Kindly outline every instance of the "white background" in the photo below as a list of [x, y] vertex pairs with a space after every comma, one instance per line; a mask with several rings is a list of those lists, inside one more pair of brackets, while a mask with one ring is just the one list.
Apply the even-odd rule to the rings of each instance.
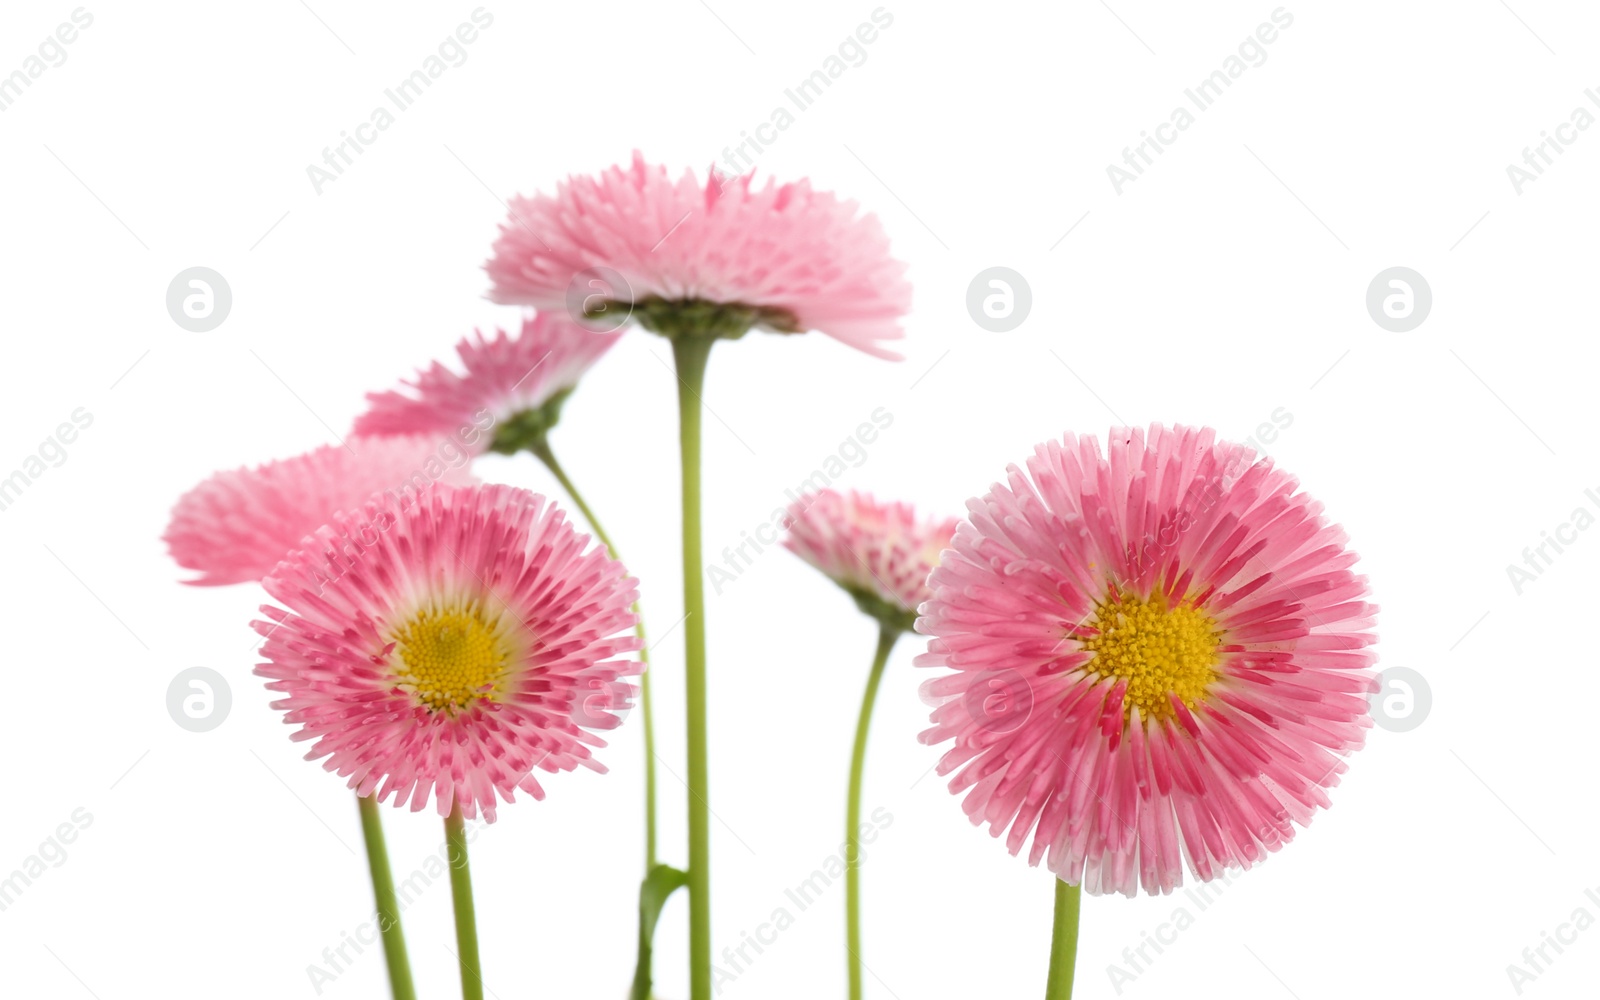
[[[916, 288], [903, 364], [880, 363], [821, 336], [752, 336], [714, 351], [707, 397], [707, 561], [759, 524], [879, 406], [895, 423], [839, 482], [952, 514], [1048, 437], [1149, 421], [1204, 423], [1243, 440], [1282, 406], [1294, 421], [1268, 448], [1348, 529], [1381, 607], [1381, 665], [1415, 668], [1431, 683], [1433, 713], [1411, 733], [1376, 732], [1312, 828], [1202, 912], [1188, 897], [1084, 899], [1079, 996], [1114, 997], [1108, 968], [1184, 906], [1197, 918], [1121, 995], [1284, 998], [1516, 996], [1506, 969], [1600, 887], [1589, 709], [1600, 689], [1591, 631], [1599, 541], [1585, 534], [1518, 596], [1505, 572], [1600, 486], [1593, 450], [1593, 226], [1600, 129], [1586, 131], [1520, 196], [1505, 171], [1599, 86], [1595, 12], [1577, 3], [1289, 4], [1294, 26], [1120, 196], [1105, 171], [1270, 17], [1274, 3], [901, 3], [868, 53], [759, 158], [762, 176], [809, 177], [880, 214]], [[371, 911], [355, 809], [340, 780], [303, 761], [251, 670], [257, 587], [186, 589], [158, 539], [173, 501], [212, 470], [289, 456], [343, 435], [364, 401], [479, 326], [516, 323], [518, 311], [486, 303], [483, 262], [507, 197], [624, 160], [636, 146], [654, 161], [704, 171], [872, 15], [873, 0], [778, 4], [729, 0], [486, 6], [494, 26], [336, 182], [317, 195], [304, 168], [372, 112], [478, 5], [281, 2], [92, 4], [94, 23], [0, 118], [4, 381], [0, 476], [19, 466], [79, 406], [94, 423], [0, 519], [5, 662], [0, 873], [11, 871], [80, 806], [94, 822], [0, 918], [0, 963], [9, 996], [313, 997], [307, 968]], [[874, 634], [844, 595], [785, 551], [769, 551], [709, 606], [717, 950], [758, 927], [841, 841], [847, 749]], [[909, 638], [895, 651], [873, 731], [865, 805], [894, 815], [864, 868], [869, 995], [902, 1000], [1041, 993], [1052, 881], [967, 824], [915, 737], [926, 722]], [[473, 845], [486, 977], [496, 996], [622, 997], [631, 972], [642, 809], [642, 730], [632, 719], [605, 754], [614, 772], [553, 777], [545, 803], [518, 802]], [[673, 382], [665, 343], [637, 332], [590, 373], [553, 440], [638, 574], [655, 635], [681, 618]], [[723, 993], [776, 999], [843, 995], [843, 889], [835, 887]], [[685, 860], [680, 629], [657, 648], [665, 860]], [[456, 996], [447, 888], [436, 884], [404, 914], [421, 995]], [[229, 678], [233, 714], [213, 733], [186, 733], [166, 715], [165, 689], [178, 670], [202, 664]], [[209, 334], [180, 330], [163, 305], [173, 275], [201, 264], [231, 282], [233, 313]], [[1026, 276], [1034, 307], [1016, 331], [981, 330], [964, 307], [971, 277], [998, 264]], [[1365, 311], [1367, 283], [1399, 264], [1432, 284], [1433, 313], [1413, 332], [1386, 332]], [[0, 74], [18, 68], [75, 5], [28, 2], [0, 10]], [[1600, 930], [1586, 931], [1524, 994], [1575, 998], [1600, 974]], [[404, 878], [442, 839], [435, 816], [385, 811], [393, 864]], [[683, 896], [663, 916], [658, 977], [663, 998], [686, 995]], [[372, 948], [322, 996], [383, 996], [383, 959]], [[551, 479], [527, 457], [483, 461], [484, 476], [551, 491]]]

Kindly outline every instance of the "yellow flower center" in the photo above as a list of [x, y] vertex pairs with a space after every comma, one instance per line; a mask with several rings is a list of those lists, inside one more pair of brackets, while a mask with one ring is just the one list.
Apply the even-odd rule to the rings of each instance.
[[1198, 607], [1182, 603], [1169, 607], [1159, 594], [1146, 599], [1128, 595], [1112, 596], [1097, 604], [1092, 621], [1085, 623], [1097, 630], [1099, 634], [1080, 639], [1081, 647], [1094, 653], [1086, 668], [1104, 677], [1127, 678], [1128, 685], [1124, 700], [1125, 719], [1137, 705], [1142, 718], [1164, 719], [1174, 714], [1170, 696], [1175, 695], [1192, 710], [1217, 675], [1218, 649], [1222, 638], [1214, 620]]
[[395, 664], [397, 687], [414, 695], [420, 703], [432, 710], [454, 712], [470, 705], [476, 699], [497, 700], [512, 659], [512, 651], [498, 616], [487, 613], [474, 603], [455, 608], [427, 608], [418, 612], [391, 634], [400, 662]]

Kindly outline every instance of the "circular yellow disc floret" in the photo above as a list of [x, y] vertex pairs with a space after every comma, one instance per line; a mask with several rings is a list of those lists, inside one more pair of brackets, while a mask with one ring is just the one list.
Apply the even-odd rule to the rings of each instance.
[[1169, 607], [1160, 594], [1145, 599], [1125, 594], [1099, 602], [1088, 625], [1099, 633], [1079, 640], [1082, 647], [1094, 654], [1087, 664], [1087, 669], [1104, 677], [1127, 678], [1128, 685], [1124, 701], [1125, 719], [1136, 705], [1142, 717], [1164, 719], [1174, 714], [1169, 695], [1175, 694], [1186, 706], [1193, 708], [1216, 677], [1220, 636], [1215, 621], [1199, 608], [1182, 602]]
[[414, 695], [423, 705], [434, 711], [454, 711], [466, 707], [476, 698], [497, 699], [511, 659], [509, 647], [495, 616], [487, 615], [476, 604], [455, 608], [430, 608], [420, 611], [391, 634], [400, 662], [395, 664], [397, 687]]

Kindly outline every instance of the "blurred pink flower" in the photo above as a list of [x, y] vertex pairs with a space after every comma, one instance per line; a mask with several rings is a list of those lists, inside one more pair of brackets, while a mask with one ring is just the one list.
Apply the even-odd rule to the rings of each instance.
[[930, 596], [926, 580], [949, 543], [957, 524], [954, 518], [919, 520], [910, 504], [880, 502], [867, 494], [851, 491], [848, 495], [828, 489], [804, 495], [788, 508], [789, 532], [783, 544], [852, 595], [865, 612], [881, 619], [888, 618], [908, 629], [920, 604]]
[[[605, 744], [590, 731], [614, 728], [631, 702], [633, 687], [623, 678], [639, 673], [640, 663], [624, 656], [640, 647], [633, 633], [636, 581], [543, 497], [507, 486], [430, 489], [412, 504], [390, 496], [374, 498], [364, 509], [338, 515], [274, 569], [264, 586], [285, 608], [262, 606], [268, 620], [252, 623], [265, 638], [256, 672], [266, 678], [298, 740], [316, 740], [306, 759], [327, 758], [324, 768], [345, 777], [356, 792], [423, 810], [431, 795], [441, 816], [458, 803], [465, 817], [494, 819], [499, 798], [509, 802], [518, 788], [542, 799], [543, 791], [531, 772], [570, 770], [580, 765], [604, 772], [588, 748]], [[329, 580], [325, 568], [348, 559], [344, 573]]]
[[674, 182], [664, 167], [649, 166], [637, 151], [629, 167], [612, 167], [597, 177], [573, 177], [558, 186], [555, 196], [515, 197], [486, 266], [495, 302], [593, 313], [596, 304], [589, 296], [596, 286], [617, 311], [628, 306], [645, 326], [666, 333], [691, 310], [702, 331], [734, 337], [752, 325], [787, 333], [817, 330], [873, 355], [895, 359], [880, 343], [903, 336], [898, 320], [910, 306], [910, 287], [904, 277], [905, 265], [891, 258], [887, 238], [875, 216], [858, 214], [857, 204], [812, 189], [808, 181], [752, 187], [752, 175], [736, 178], [710, 177], [702, 186], [688, 170]]
[[923, 685], [935, 709], [924, 743], [955, 742], [939, 763], [970, 817], [1017, 853], [1032, 833], [1029, 861], [1092, 893], [1166, 893], [1181, 884], [1184, 860], [1202, 882], [1233, 866], [1248, 868], [1282, 846], [1324, 806], [1345, 765], [1340, 757], [1363, 744], [1373, 679], [1375, 612], [1344, 535], [1289, 475], [1243, 446], [1217, 442], [1211, 429], [1114, 430], [1106, 457], [1093, 437], [1040, 445], [1027, 464], [975, 501], [931, 583], [933, 594], [916, 626], [932, 639], [917, 665], [955, 670]]
[[260, 580], [310, 533], [331, 520], [335, 512], [359, 509], [373, 494], [383, 492], [413, 496], [434, 481], [458, 486], [476, 481], [468, 469], [469, 456], [449, 442], [408, 436], [404, 438], [351, 440], [346, 446], [328, 445], [290, 459], [216, 473], [180, 497], [163, 538], [174, 560], [183, 568], [199, 571], [201, 576], [188, 582], [195, 585], [222, 585]]
[[594, 332], [555, 312], [542, 312], [524, 321], [520, 335], [515, 338], [500, 330], [490, 339], [476, 332], [455, 346], [465, 372], [458, 374], [437, 361], [418, 373], [404, 391], [390, 390], [368, 394], [369, 409], [356, 420], [354, 434], [368, 436], [429, 434], [442, 437], [473, 429], [489, 433], [468, 433], [476, 453], [494, 447], [494, 428], [518, 429], [522, 423], [536, 424], [544, 431], [557, 420], [561, 404], [589, 368], [618, 341], [620, 334]]

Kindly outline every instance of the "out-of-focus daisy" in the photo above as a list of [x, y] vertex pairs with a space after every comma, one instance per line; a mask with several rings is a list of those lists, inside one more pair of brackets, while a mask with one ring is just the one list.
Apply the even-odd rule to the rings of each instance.
[[572, 177], [553, 194], [513, 199], [487, 265], [493, 301], [567, 311], [569, 316], [612, 330], [631, 320], [671, 340], [678, 391], [682, 500], [686, 699], [690, 993], [694, 1000], [710, 1000], [712, 989], [710, 814], [704, 582], [702, 573], [700, 440], [705, 372], [711, 348], [718, 340], [739, 338], [755, 327], [786, 334], [817, 330], [878, 357], [895, 358], [881, 345], [902, 336], [898, 320], [909, 308], [911, 290], [876, 218], [804, 182], [753, 187], [750, 175], [729, 181], [712, 175], [703, 185], [689, 171], [676, 181], [635, 153], [632, 163], [592, 177]]
[[[452, 441], [413, 437], [356, 440], [265, 465], [217, 473], [179, 499], [164, 538], [177, 564], [202, 573], [192, 584], [217, 585], [259, 581], [308, 536], [339, 513], [367, 510], [366, 501], [379, 494], [395, 505], [408, 506], [436, 483], [451, 485], [476, 482], [467, 467], [470, 456]], [[415, 997], [401, 922], [376, 802], [368, 795], [357, 800], [393, 995], [397, 998]], [[358, 534], [363, 541], [332, 554], [318, 570], [323, 581], [340, 576], [352, 560], [360, 557], [370, 537], [388, 527], [383, 521], [364, 521]]]
[[201, 572], [191, 585], [222, 585], [260, 580], [306, 536], [330, 520], [336, 512], [358, 510], [373, 494], [388, 492], [396, 496], [413, 497], [434, 482], [461, 486], [475, 481], [467, 466], [468, 456], [442, 441], [416, 437], [398, 437], [390, 439], [353, 440], [344, 446], [328, 445], [290, 459], [214, 474], [179, 499], [164, 537], [174, 560], [183, 568]]
[[788, 508], [788, 535], [782, 544], [848, 592], [864, 613], [897, 630], [911, 629], [920, 604], [929, 597], [927, 578], [956, 530], [956, 518], [919, 519], [910, 505], [897, 502], [885, 503], [853, 490], [845, 495], [831, 489], [804, 495]]
[[859, 214], [856, 204], [813, 189], [808, 181], [753, 186], [752, 175], [728, 179], [711, 176], [702, 184], [688, 171], [674, 181], [664, 167], [648, 165], [637, 151], [629, 167], [612, 167], [596, 177], [571, 177], [551, 195], [514, 198], [486, 269], [493, 283], [491, 298], [498, 302], [568, 310], [595, 318], [630, 312], [648, 329], [669, 336], [738, 337], [754, 326], [786, 334], [817, 330], [876, 356], [894, 358], [881, 344], [903, 336], [898, 323], [911, 301], [903, 264], [890, 257], [887, 239], [875, 216]]
[[[307, 756], [345, 777], [358, 794], [423, 809], [431, 797], [439, 814], [495, 819], [497, 801], [522, 790], [543, 797], [533, 771], [557, 772], [581, 765], [603, 771], [588, 747], [605, 745], [592, 731], [614, 727], [634, 692], [626, 677], [639, 672], [631, 609], [637, 586], [619, 563], [572, 528], [560, 510], [536, 494], [504, 486], [430, 489], [414, 504], [378, 496], [361, 509], [337, 515], [273, 570], [263, 585], [284, 608], [266, 605], [254, 627], [266, 637], [257, 671], [282, 698], [273, 704], [297, 730], [294, 739], [315, 741]], [[362, 554], [331, 580], [324, 567], [353, 547]]]
[[956, 529], [956, 519], [919, 519], [907, 503], [881, 503], [865, 493], [824, 490], [802, 496], [788, 508], [788, 533], [784, 545], [848, 592], [861, 610], [879, 623], [879, 637], [859, 713], [852, 752], [847, 799], [846, 848], [847, 971], [850, 1000], [859, 1000], [863, 992], [859, 865], [865, 753], [872, 713], [889, 654], [898, 637], [913, 626], [918, 606], [930, 596], [927, 580]]
[[559, 419], [561, 407], [584, 374], [619, 338], [621, 334], [594, 332], [555, 312], [542, 312], [524, 321], [518, 337], [498, 330], [491, 339], [476, 332], [455, 346], [463, 371], [459, 373], [436, 361], [400, 389], [368, 394], [369, 410], [357, 419], [353, 432], [358, 436], [429, 435], [440, 437], [461, 435], [476, 452], [491, 451], [512, 454], [543, 438]]
[[1012, 465], [1006, 481], [973, 502], [932, 582], [917, 628], [932, 638], [917, 665], [953, 670], [923, 685], [935, 709], [924, 743], [955, 742], [939, 762], [973, 823], [984, 824], [1016, 854], [1030, 838], [1029, 864], [1043, 862], [1065, 883], [1096, 893], [1167, 893], [1182, 883], [1184, 862], [1202, 882], [1233, 866], [1247, 868], [1290, 841], [1327, 799], [1345, 768], [1341, 756], [1363, 744], [1373, 679], [1374, 607], [1343, 533], [1287, 472], [1242, 446], [1218, 442], [1210, 429], [1156, 427], [1114, 430], [1104, 456], [1096, 439], [1072, 436], [1039, 446], [1023, 471]]

